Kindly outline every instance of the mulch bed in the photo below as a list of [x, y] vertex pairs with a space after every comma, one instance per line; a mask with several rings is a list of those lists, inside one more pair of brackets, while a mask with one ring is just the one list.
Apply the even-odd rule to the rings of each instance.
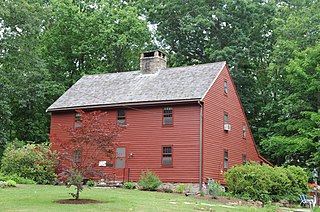
[[81, 199], [77, 200], [73, 199], [63, 199], [54, 201], [55, 203], [62, 204], [94, 204], [101, 203], [103, 202], [91, 199]]

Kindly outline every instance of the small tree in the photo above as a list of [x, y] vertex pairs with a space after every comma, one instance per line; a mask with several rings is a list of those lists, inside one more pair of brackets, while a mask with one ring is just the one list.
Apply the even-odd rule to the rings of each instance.
[[97, 169], [98, 163], [98, 158], [102, 157], [107, 159], [112, 160], [114, 151], [116, 144], [116, 138], [122, 129], [112, 122], [108, 121], [106, 112], [96, 111], [86, 113], [81, 110], [77, 110], [78, 119], [73, 127], [63, 127], [69, 135], [69, 138], [62, 140], [53, 135], [52, 138], [57, 150], [59, 163], [57, 171], [59, 179], [65, 183], [66, 183], [67, 187], [76, 186], [76, 193], [69, 193], [78, 201], [80, 193], [83, 189], [83, 183], [84, 179], [100, 177], [98, 179], [105, 179], [108, 177], [102, 172]]

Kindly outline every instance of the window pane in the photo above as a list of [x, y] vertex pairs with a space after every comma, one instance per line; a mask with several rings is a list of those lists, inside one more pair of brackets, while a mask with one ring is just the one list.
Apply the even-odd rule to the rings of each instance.
[[126, 120], [124, 119], [118, 119], [118, 124], [119, 126], [126, 125]]
[[172, 152], [171, 153], [172, 149], [171, 147], [163, 147], [163, 153], [165, 154], [169, 154], [167, 153], [171, 154]]
[[162, 123], [166, 125], [170, 125], [174, 122], [172, 122], [172, 117], [164, 117], [163, 122], [165, 123]]
[[224, 123], [227, 124], [228, 124], [228, 114], [224, 114]]
[[119, 109], [118, 112], [118, 117], [125, 117], [125, 110], [123, 109]]
[[224, 161], [224, 169], [227, 169], [228, 167], [228, 161]]
[[224, 81], [224, 91], [227, 95], [228, 91], [228, 86], [227, 81]]
[[172, 163], [172, 157], [163, 157], [162, 160], [162, 164], [165, 165], [171, 165]]

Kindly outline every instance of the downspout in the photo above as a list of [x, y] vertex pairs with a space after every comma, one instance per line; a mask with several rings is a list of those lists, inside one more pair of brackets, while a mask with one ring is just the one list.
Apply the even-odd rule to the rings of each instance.
[[199, 106], [200, 104], [200, 136], [199, 143], [200, 141], [199, 145], [200, 151], [199, 150], [200, 154], [200, 162], [199, 166], [200, 165], [199, 182], [199, 191], [203, 190], [202, 189], [202, 168], [203, 164], [202, 157], [203, 153], [202, 148], [203, 145], [202, 144], [203, 125], [202, 120], [203, 122], [203, 106], [199, 99], [198, 102]]

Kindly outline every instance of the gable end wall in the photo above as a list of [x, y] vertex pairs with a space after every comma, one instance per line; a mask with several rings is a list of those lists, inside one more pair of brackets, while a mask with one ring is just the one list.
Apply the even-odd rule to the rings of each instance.
[[[222, 183], [224, 183], [224, 172], [227, 171], [223, 169], [224, 157], [224, 151], [228, 150], [228, 158], [229, 168], [237, 164], [242, 164], [242, 155], [245, 154], [247, 158], [247, 161], [260, 161], [258, 153], [247, 121], [237, 93], [229, 72], [227, 66], [225, 66], [216, 80], [203, 99], [203, 178], [209, 177], [218, 180]], [[226, 132], [223, 128], [224, 122], [224, 113], [228, 113], [229, 124], [231, 125], [231, 131]], [[225, 79], [228, 83], [228, 94], [224, 94], [224, 83]], [[243, 137], [243, 124], [245, 124], [247, 129], [247, 135], [245, 139]]]

